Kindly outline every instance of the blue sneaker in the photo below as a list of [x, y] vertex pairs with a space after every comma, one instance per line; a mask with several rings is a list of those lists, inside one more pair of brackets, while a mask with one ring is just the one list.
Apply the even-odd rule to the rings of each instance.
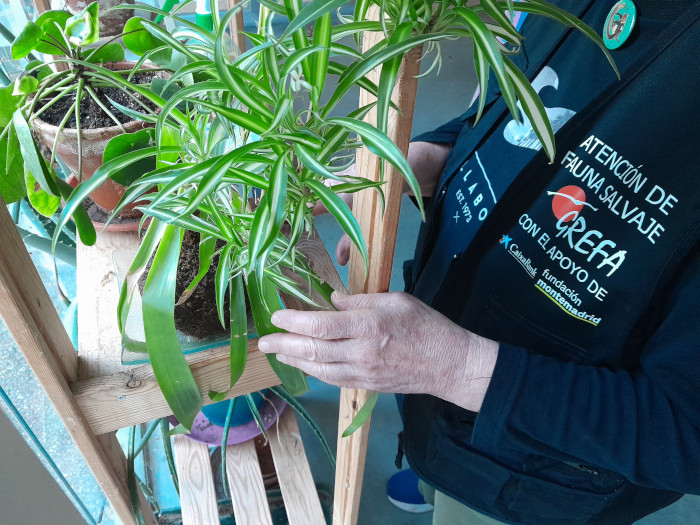
[[418, 488], [419, 477], [410, 469], [405, 469], [391, 476], [387, 483], [387, 493], [389, 501], [397, 507], [405, 511], [413, 513], [421, 513], [431, 511], [434, 507], [425, 501]]

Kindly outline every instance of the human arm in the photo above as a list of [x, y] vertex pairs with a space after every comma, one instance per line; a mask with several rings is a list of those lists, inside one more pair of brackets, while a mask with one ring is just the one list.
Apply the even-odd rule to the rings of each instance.
[[700, 383], [700, 326], [697, 320], [700, 304], [697, 292], [700, 282], [700, 260], [678, 275], [677, 281], [683, 284], [670, 297], [659, 315], [662, 320], [642, 349], [638, 367], [626, 371], [574, 363], [530, 353], [524, 349], [502, 344], [490, 386], [475, 425], [472, 443], [482, 450], [512, 449], [568, 461], [577, 457], [583, 464], [598, 466], [621, 474], [634, 483], [684, 493], [700, 493]]
[[265, 352], [276, 353], [279, 360], [296, 367], [326, 382], [340, 386], [390, 392], [431, 394], [473, 411], [480, 409], [498, 353], [498, 344], [465, 330], [412, 296], [399, 292], [379, 294], [360, 294], [351, 296], [335, 293], [332, 298], [338, 312], [305, 312], [281, 309], [273, 315], [273, 324], [292, 333], [269, 334], [259, 340], [259, 348]]

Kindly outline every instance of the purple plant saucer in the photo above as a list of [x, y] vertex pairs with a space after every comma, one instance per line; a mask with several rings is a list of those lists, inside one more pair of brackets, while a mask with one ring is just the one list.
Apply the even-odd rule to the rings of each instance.
[[[200, 412], [195, 419], [190, 433], [185, 435], [191, 439], [212, 446], [221, 446], [224, 428], [211, 422]], [[286, 402], [274, 394], [270, 393], [259, 411], [266, 430], [272, 426], [287, 406]], [[235, 445], [253, 439], [262, 433], [256, 422], [254, 420], [246, 424], [229, 428], [227, 445]], [[180, 423], [174, 416], [170, 416], [169, 421], [174, 427]]]

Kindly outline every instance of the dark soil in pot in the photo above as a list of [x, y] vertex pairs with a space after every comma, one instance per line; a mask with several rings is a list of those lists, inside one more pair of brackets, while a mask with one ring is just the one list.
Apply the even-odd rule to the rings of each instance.
[[[136, 100], [119, 89], [114, 87], [95, 87], [93, 89], [100, 100], [120, 122], [124, 124], [133, 120], [115, 107], [109, 99], [131, 110], [142, 112], [143, 108]], [[91, 96], [82, 96], [80, 107], [81, 128], [90, 129], [107, 128], [115, 125], [114, 121], [102, 110]], [[40, 116], [42, 120], [54, 126], [59, 126], [66, 114], [70, 111], [75, 99], [75, 95], [58, 100]], [[130, 81], [134, 84], [149, 84], [155, 76], [155, 72], [137, 73]], [[66, 128], [77, 128], [74, 110], [66, 124]], [[153, 109], [155, 108], [150, 102], [136, 94], [142, 102]]]
[[[217, 254], [212, 260], [209, 270], [192, 294], [183, 304], [175, 306], [174, 316], [177, 329], [187, 335], [201, 339], [210, 338], [227, 333], [228, 329], [224, 330], [219, 320], [216, 308], [215, 289], [215, 275], [219, 258]], [[197, 232], [185, 231], [182, 242], [176, 280], [176, 300], [177, 302], [199, 271], [199, 250], [200, 236]], [[151, 263], [147, 267], [139, 281], [139, 288], [142, 294], [143, 289]], [[225, 320], [228, 327], [229, 321], [229, 302], [227, 293], [224, 308], [226, 315]], [[246, 296], [246, 306], [249, 311], [248, 301]], [[217, 242], [217, 249], [221, 247]]]

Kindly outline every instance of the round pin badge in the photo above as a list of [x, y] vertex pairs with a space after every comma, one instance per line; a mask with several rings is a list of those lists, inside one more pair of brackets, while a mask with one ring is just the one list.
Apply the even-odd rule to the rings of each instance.
[[616, 49], [623, 45], [627, 40], [632, 32], [636, 22], [636, 7], [631, 0], [620, 0], [613, 6], [606, 19], [603, 34], [603, 39], [606, 47], [611, 50]]

